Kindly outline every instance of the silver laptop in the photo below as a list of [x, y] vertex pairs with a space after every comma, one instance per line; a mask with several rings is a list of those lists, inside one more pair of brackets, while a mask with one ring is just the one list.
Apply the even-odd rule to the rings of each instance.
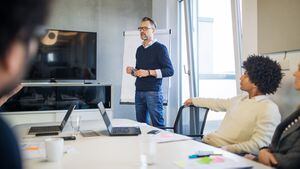
[[49, 133], [55, 132], [59, 133], [57, 132], [62, 132], [72, 112], [75, 108], [76, 106], [75, 104], [71, 104], [69, 108], [60, 125], [52, 126], [35, 126], [31, 127], [28, 133], [30, 135], [36, 134]]
[[101, 101], [99, 104], [98, 102], [98, 107], [101, 115], [103, 118], [105, 124], [107, 128], [109, 135], [114, 136], [135, 136], [141, 134], [141, 131], [139, 127], [138, 126], [134, 127], [112, 127], [111, 121], [110, 120], [107, 114], [103, 104]]

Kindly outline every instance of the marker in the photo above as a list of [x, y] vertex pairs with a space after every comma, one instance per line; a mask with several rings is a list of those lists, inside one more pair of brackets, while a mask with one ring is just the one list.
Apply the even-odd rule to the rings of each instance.
[[201, 158], [202, 157], [216, 156], [222, 156], [222, 154], [203, 154], [201, 155], [195, 154], [191, 155], [189, 155], [189, 159]]

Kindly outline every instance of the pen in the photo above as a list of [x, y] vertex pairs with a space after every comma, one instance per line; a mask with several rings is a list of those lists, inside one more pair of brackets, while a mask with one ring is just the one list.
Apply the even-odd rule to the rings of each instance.
[[204, 155], [192, 154], [194, 155], [189, 155], [189, 159], [199, 158], [203, 157], [216, 156], [222, 156], [222, 154], [202, 154]]
[[222, 156], [222, 154], [210, 154], [210, 156]]

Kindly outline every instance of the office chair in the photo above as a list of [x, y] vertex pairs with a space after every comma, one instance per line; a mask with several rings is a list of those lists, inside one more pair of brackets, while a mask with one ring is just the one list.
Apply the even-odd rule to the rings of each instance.
[[180, 134], [195, 138], [196, 140], [200, 139], [201, 140], [202, 138], [207, 116], [209, 109], [205, 107], [188, 106], [190, 107], [181, 106], [179, 109], [175, 122], [173, 127], [161, 127], [161, 129], [170, 129], [174, 131], [174, 133]]

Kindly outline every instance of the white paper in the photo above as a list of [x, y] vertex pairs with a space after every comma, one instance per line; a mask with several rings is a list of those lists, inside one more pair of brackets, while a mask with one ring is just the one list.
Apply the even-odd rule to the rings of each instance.
[[157, 134], [155, 138], [156, 138], [156, 142], [158, 143], [173, 142], [177, 141], [190, 140], [193, 138], [185, 136], [184, 135], [180, 135], [168, 132], [161, 132]]
[[198, 161], [202, 159], [200, 158], [196, 159], [192, 159], [177, 161], [173, 163], [180, 168], [185, 169], [223, 169], [242, 168], [250, 168], [252, 167], [248, 164], [241, 164], [240, 161], [224, 157], [208, 157], [212, 159], [216, 158], [218, 160], [213, 160], [209, 163], [202, 163]]
[[[44, 141], [38, 141], [34, 142], [27, 142], [21, 143], [21, 146], [22, 154], [25, 159], [45, 159], [46, 157], [45, 145]], [[64, 148], [64, 153], [67, 154], [75, 154], [79, 153], [77, 149], [76, 150], [73, 146], [67, 145], [65, 145]]]
[[21, 143], [21, 149], [23, 153], [23, 157], [26, 159], [41, 159], [45, 158], [45, 146], [44, 142], [30, 142], [25, 143]]

